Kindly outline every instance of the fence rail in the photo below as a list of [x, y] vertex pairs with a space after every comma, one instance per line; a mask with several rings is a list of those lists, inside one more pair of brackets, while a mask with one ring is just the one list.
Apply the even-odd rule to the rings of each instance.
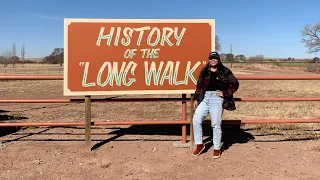
[[[173, 120], [175, 121], [167, 120], [154, 120], [150, 121], [146, 120], [132, 120], [128, 121], [95, 121], [91, 122], [91, 126], [95, 126], [116, 125], [169, 125], [167, 124], [174, 125], [191, 125], [191, 121], [187, 120]], [[320, 119], [278, 119], [272, 120], [260, 119], [255, 119], [253, 120], [225, 120], [224, 119], [223, 124], [274, 124], [295, 123], [320, 123]], [[52, 127], [75, 126], [85, 126], [85, 122], [22, 122], [20, 123], [0, 123], [0, 127], [29, 127], [42, 126]], [[210, 124], [210, 121], [206, 121], [203, 123], [207, 124]]]
[[[297, 75], [293, 76], [287, 75], [280, 76], [272, 75], [237, 75], [239, 76], [235, 76], [240, 80], [320, 80], [320, 76], [318, 75]], [[62, 80], [65, 78], [61, 75], [0, 75], [0, 80]]]
[[[0, 100], [0, 104], [3, 103], [55, 103], [81, 103], [85, 101], [85, 99], [2, 99], [4, 100]], [[149, 102], [160, 101], [164, 102], [181, 101], [183, 100], [181, 98], [106, 98], [104, 99], [91, 99], [91, 102]], [[234, 97], [235, 101], [250, 102], [270, 102], [268, 101], [276, 102], [297, 101], [320, 101], [320, 98], [235, 98]], [[189, 101], [192, 99], [190, 98], [185, 98], [184, 100]]]
[[[99, 126], [106, 125], [141, 125], [176, 124], [182, 125], [182, 143], [186, 143], [186, 138], [187, 134], [186, 125], [190, 125], [190, 142], [193, 143], [193, 128], [192, 117], [190, 121], [186, 119], [186, 102], [189, 101], [192, 105], [193, 103], [192, 97], [187, 99], [186, 94], [182, 94], [182, 98], [117, 98], [115, 97], [99, 99], [91, 99], [91, 96], [87, 96], [83, 99], [4, 99], [0, 100], [0, 103], [72, 103], [78, 103], [85, 102], [85, 122], [65, 122], [67, 121], [59, 122], [4, 122], [0, 123], [0, 127], [13, 127], [24, 126], [28, 127], [35, 126], [85, 126], [85, 140], [87, 145], [90, 146], [91, 138], [91, 125]], [[99, 121], [91, 122], [91, 102], [149, 102], [151, 101], [178, 101], [182, 102], [182, 116], [181, 120], [151, 120], [111, 121]], [[223, 124], [261, 124], [284, 123], [320, 123], [320, 119], [278, 119], [268, 120], [262, 119], [264, 120], [224, 120]], [[279, 76], [268, 76], [246, 75], [238, 75], [236, 79], [243, 80], [320, 80], [320, 75]], [[0, 80], [63, 80], [63, 76], [42, 75], [0, 75]], [[235, 98], [235, 101], [250, 102], [260, 102], [293, 101], [320, 101], [320, 97], [314, 98], [292, 98], [289, 97], [285, 98]], [[193, 106], [191, 106], [191, 117], [193, 114]]]

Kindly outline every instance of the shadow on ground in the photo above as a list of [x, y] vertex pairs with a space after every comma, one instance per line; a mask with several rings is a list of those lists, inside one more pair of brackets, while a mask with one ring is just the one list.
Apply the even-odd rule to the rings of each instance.
[[[9, 113], [11, 111], [1, 110], [0, 111], [0, 123], [3, 123], [13, 121], [24, 119], [29, 119], [26, 117], [14, 116], [5, 114], [5, 113]], [[22, 128], [18, 127], [0, 127], [0, 137], [8, 135], [16, 132], [20, 130]]]
[[[228, 149], [234, 144], [239, 144], [246, 143], [250, 141], [255, 139], [253, 135], [247, 132], [239, 126], [241, 125], [239, 124], [227, 124], [229, 125], [224, 124], [222, 127], [222, 145], [221, 150], [222, 152]], [[213, 135], [211, 134], [208, 135], [211, 136], [207, 138], [203, 141], [206, 145], [206, 147], [204, 151], [202, 152], [207, 152], [213, 145], [212, 141]], [[207, 126], [205, 127], [206, 129], [205, 130], [207, 134], [211, 132], [212, 132], [211, 126]]]
[[[124, 135], [162, 135], [181, 136], [182, 132], [182, 125], [133, 125], [128, 128], [124, 128], [114, 131], [108, 134], [115, 134], [115, 136], [111, 138], [107, 139], [96, 144], [92, 147], [92, 151], [93, 150], [97, 149], [105, 144], [118, 138]], [[241, 129], [240, 124], [230, 125], [222, 124], [222, 131], [223, 132], [222, 139], [223, 145], [221, 150], [226, 150], [234, 144], [239, 143], [246, 143], [249, 141], [254, 139], [253, 135]], [[204, 139], [204, 143], [207, 143], [207, 148], [210, 148], [212, 145], [212, 129], [210, 125], [204, 123], [203, 128], [203, 136], [209, 136], [208, 138]], [[187, 126], [187, 132], [190, 132], [189, 126]]]
[[0, 137], [9, 135], [10, 134], [17, 132], [22, 128], [19, 127], [0, 127]]
[[[117, 139], [126, 135], [153, 135], [174, 136], [179, 138], [177, 139], [181, 139], [182, 131], [182, 125], [133, 125], [126, 128], [112, 127], [102, 128], [92, 127], [92, 130], [96, 129], [100, 129], [99, 133], [92, 133], [91, 136], [96, 135], [100, 136], [113, 135], [113, 136], [107, 139], [102, 138], [98, 138], [92, 137], [91, 141], [96, 142], [91, 149], [92, 150], [98, 149], [109, 142], [114, 141], [139, 141], [142, 139]], [[19, 129], [10, 127], [1, 129], [1, 136], [5, 136], [9, 134], [14, 135], [14, 139], [9, 139], [7, 140], [3, 139], [2, 142], [23, 141], [85, 141], [84, 134], [84, 127], [61, 127], [39, 128], [33, 128], [33, 132], [27, 132], [26, 129], [21, 132], [15, 132], [21, 130]], [[255, 138], [249, 133], [240, 128], [240, 125], [230, 125], [222, 124], [223, 138], [222, 137], [223, 144], [223, 149], [226, 150], [234, 144], [239, 143], [246, 143]], [[208, 124], [203, 124], [203, 136], [207, 137], [209, 138], [204, 139], [204, 142], [209, 144], [208, 148], [212, 147], [212, 127]], [[44, 138], [37, 138], [38, 135], [59, 135], [57, 136], [70, 135], [81, 136], [84, 138], [62, 138], [58, 139], [54, 138]], [[74, 129], [83, 130], [83, 133], [70, 132], [51, 132], [48, 130], [54, 130], [55, 128]], [[147, 138], [142, 141], [171, 141], [173, 140], [153, 139], [147, 139]], [[190, 130], [188, 125], [187, 128], [187, 135], [189, 135]], [[103, 131], [107, 131], [110, 133], [103, 133]]]
[[27, 117], [20, 116], [8, 115], [5, 113], [10, 113], [10, 111], [4, 110], [0, 110], [0, 124], [2, 120], [3, 121], [11, 121], [15, 120], [28, 119]]

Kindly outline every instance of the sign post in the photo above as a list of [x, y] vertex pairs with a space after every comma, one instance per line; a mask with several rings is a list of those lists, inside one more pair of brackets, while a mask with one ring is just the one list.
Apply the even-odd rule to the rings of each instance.
[[[198, 75], [202, 67], [208, 63], [208, 54], [215, 49], [215, 19], [64, 19], [64, 85], [63, 92], [65, 96], [86, 96], [91, 101], [89, 96], [96, 95], [152, 94], [190, 94], [194, 93]], [[86, 132], [90, 132], [89, 128], [86, 127]], [[86, 115], [86, 120], [91, 118]], [[86, 102], [86, 106], [90, 104]]]

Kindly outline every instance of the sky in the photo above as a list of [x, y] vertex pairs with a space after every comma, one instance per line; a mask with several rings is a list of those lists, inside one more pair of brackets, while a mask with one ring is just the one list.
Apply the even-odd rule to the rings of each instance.
[[212, 0], [162, 0], [158, 1], [136, 0], [54, 0], [1, 0], [0, 23], [0, 55], [6, 49], [11, 50], [13, 42], [17, 45], [17, 55], [20, 55], [21, 44], [25, 44], [26, 54], [25, 56], [31, 58], [38, 58], [51, 54], [52, 50], [57, 47], [63, 47], [63, 35], [64, 18], [97, 18], [110, 19], [117, 18], [121, 19], [125, 18], [132, 19], [180, 19], [215, 19], [216, 34], [221, 38], [222, 49], [221, 53], [229, 53], [231, 43], [232, 45], [232, 54], [243, 54], [247, 57], [262, 54], [266, 57], [273, 58], [312, 58], [319, 55], [319, 53], [308, 54], [307, 49], [301, 41], [301, 31], [307, 23], [313, 25], [320, 22], [319, 6], [320, 8], [320, 0], [314, 0], [301, 1], [293, 0], [226, 0], [222, 1]]

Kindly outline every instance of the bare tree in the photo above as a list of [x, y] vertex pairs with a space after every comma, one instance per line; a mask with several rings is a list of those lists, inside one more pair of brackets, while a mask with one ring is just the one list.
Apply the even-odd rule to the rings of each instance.
[[263, 54], [258, 55], [254, 56], [253, 56], [246, 58], [246, 61], [250, 63], [259, 63], [257, 62], [262, 63], [264, 60], [265, 59]]
[[313, 26], [312, 26], [309, 24], [307, 24], [301, 32], [302, 36], [307, 36], [307, 38], [306, 39], [302, 39], [301, 42], [305, 44], [305, 48], [306, 46], [309, 50], [309, 53], [315, 53], [319, 51], [320, 51], [320, 22], [318, 22], [318, 23]]
[[246, 57], [246, 61], [250, 63], [255, 63], [256, 62], [256, 58], [252, 56], [251, 56], [247, 58]]
[[261, 63], [264, 61], [264, 56], [265, 55], [261, 54], [256, 56], [256, 60]]
[[23, 67], [25, 67], [25, 60], [24, 62], [25, 58], [24, 60], [25, 56], [25, 44], [23, 44], [21, 50], [21, 59], [23, 62]]
[[24, 60], [25, 56], [25, 44], [23, 44], [21, 50], [21, 59]]
[[4, 64], [5, 60], [4, 53], [2, 53], [0, 57], [0, 63], [3, 64]]
[[4, 61], [4, 67], [6, 68], [8, 64], [9, 60], [11, 56], [11, 52], [10, 51], [9, 52], [7, 48], [3, 53]]
[[221, 44], [220, 37], [216, 35], [215, 38], [215, 51], [219, 52], [220, 51], [222, 50]]
[[15, 42], [12, 46], [12, 56], [16, 56], [16, 45]]
[[15, 42], [12, 46], [12, 50], [10, 60], [13, 66], [13, 69], [15, 67], [16, 59], [17, 55], [16, 57], [16, 45]]

